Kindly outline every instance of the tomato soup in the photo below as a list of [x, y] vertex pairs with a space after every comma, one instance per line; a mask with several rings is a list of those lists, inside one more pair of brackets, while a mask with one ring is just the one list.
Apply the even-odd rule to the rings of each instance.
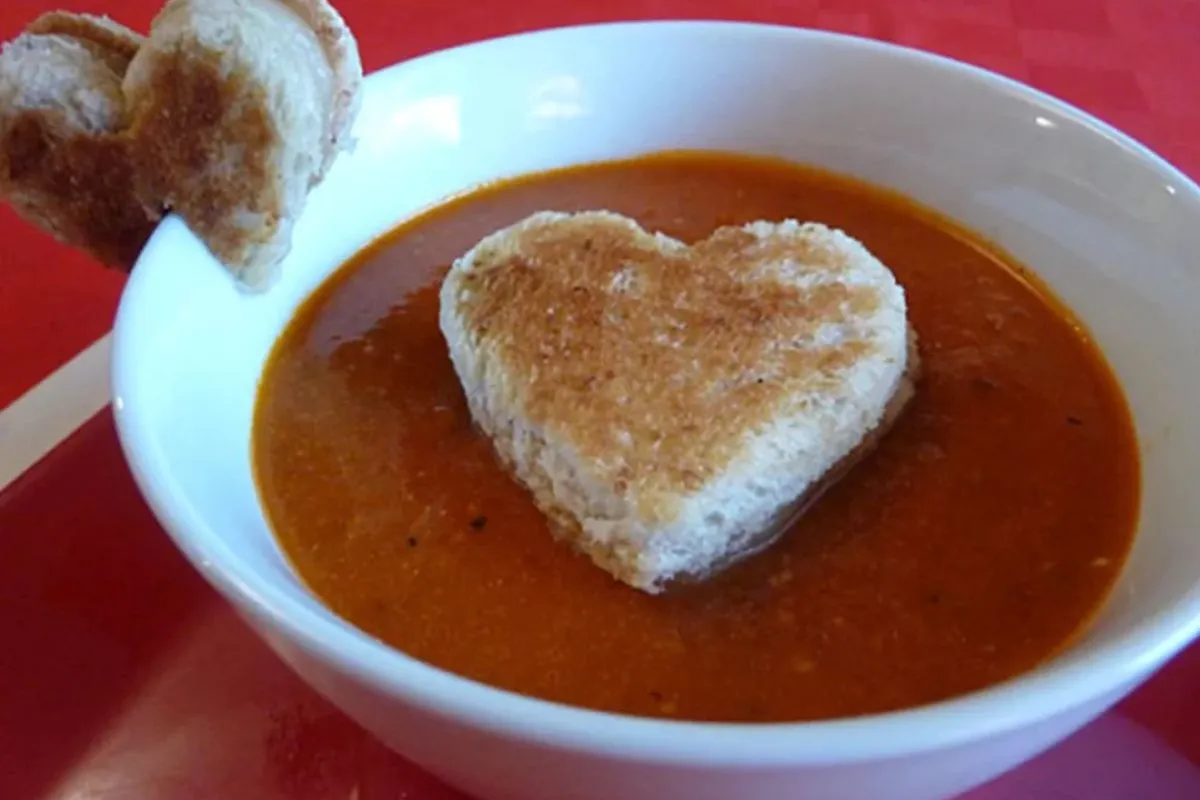
[[[302, 306], [277, 345], [262, 379], [253, 432], [253, 463], [267, 517], [299, 576], [332, 610], [371, 635], [423, 661], [494, 686], [576, 706], [647, 716], [746, 722], [809, 720], [887, 711], [941, 700], [1007, 680], [1056, 653], [1089, 620], [1116, 579], [1133, 537], [1140, 490], [1134, 429], [1122, 393], [1100, 353], [1071, 315], [1006, 255], [947, 220], [896, 195], [843, 177], [779, 162], [712, 153], [672, 153], [537, 174], [484, 187], [413, 218], [344, 266]], [[700, 240], [721, 224], [792, 218], [838, 226], [860, 240], [891, 268], [905, 289], [924, 364], [917, 397], [879, 447], [820, 500], [775, 546], [709, 581], [651, 597], [619, 583], [555, 538], [525, 491], [504, 474], [485, 438], [475, 430], [438, 327], [438, 285], [449, 264], [487, 234], [539, 210], [610, 209], [684, 241]]]

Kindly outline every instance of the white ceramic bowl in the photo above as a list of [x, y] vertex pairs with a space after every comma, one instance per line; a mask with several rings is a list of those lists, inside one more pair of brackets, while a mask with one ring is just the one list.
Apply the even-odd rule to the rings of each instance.
[[[1016, 83], [954, 62], [869, 41], [806, 31], [734, 24], [659, 23], [565, 29], [482, 43], [421, 58], [370, 77], [358, 130], [361, 141], [314, 194], [278, 284], [265, 294], [242, 293], [178, 220], [168, 219], [154, 236], [129, 280], [115, 329], [114, 402], [122, 443], [140, 487], [165, 528], [201, 572], [298, 673], [388, 745], [479, 798], [530, 800], [856, 798], [912, 800], [950, 796], [988, 779], [1041, 751], [1102, 712], [1193, 638], [1200, 628], [1200, 493], [1194, 486], [1200, 471], [1200, 189], [1146, 149], [1079, 111]], [[584, 711], [516, 696], [439, 671], [384, 646], [331, 614], [298, 583], [267, 528], [251, 479], [248, 438], [256, 386], [267, 352], [300, 301], [358, 248], [414, 212], [484, 180], [563, 165], [683, 146], [786, 156], [894, 187], [992, 237], [1037, 271], [1084, 318], [1118, 372], [1137, 417], [1145, 483], [1141, 528], [1130, 562], [1100, 618], [1070, 650], [1027, 676], [961, 699], [893, 714], [811, 724], [744, 726], [641, 720]]]

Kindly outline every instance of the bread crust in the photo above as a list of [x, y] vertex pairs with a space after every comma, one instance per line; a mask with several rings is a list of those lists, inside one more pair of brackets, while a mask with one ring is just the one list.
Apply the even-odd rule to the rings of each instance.
[[351, 129], [361, 105], [361, 89], [363, 78], [363, 69], [356, 39], [338, 11], [325, 0], [281, 0], [306, 22], [316, 35], [334, 75], [332, 110], [325, 149], [325, 158], [321, 168], [316, 174], [318, 182], [325, 175], [339, 152], [351, 149], [353, 144]]
[[50, 11], [37, 18], [26, 29], [26, 33], [38, 35], [58, 35], [70, 37], [81, 43], [89, 43], [102, 52], [109, 65], [117, 75], [123, 75], [133, 57], [144, 42], [144, 37], [108, 17], [59, 11]]

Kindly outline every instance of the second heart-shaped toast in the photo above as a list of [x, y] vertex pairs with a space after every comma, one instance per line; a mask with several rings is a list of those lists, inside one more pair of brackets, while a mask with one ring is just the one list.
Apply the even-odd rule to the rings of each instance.
[[772, 542], [787, 521], [882, 434], [910, 396], [916, 359], [904, 293], [889, 270], [855, 239], [823, 225], [790, 221], [725, 227], [691, 246], [660, 234], [651, 234], [626, 217], [607, 212], [539, 213], [487, 237], [453, 265], [441, 289], [440, 325], [476, 424], [490, 437], [502, 461], [554, 522], [556, 530], [616, 578], [651, 593], [677, 577], [702, 577]]

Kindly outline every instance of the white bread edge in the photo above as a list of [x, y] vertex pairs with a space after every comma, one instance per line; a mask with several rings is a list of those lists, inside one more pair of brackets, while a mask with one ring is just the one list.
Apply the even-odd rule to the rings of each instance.
[[323, 179], [340, 153], [353, 151], [355, 145], [352, 130], [362, 103], [363, 68], [356, 38], [338, 10], [326, 0], [281, 0], [308, 24], [316, 35], [334, 75], [334, 92], [325, 159], [315, 178], [316, 183]]
[[[799, 499], [850, 454], [880, 425], [893, 398], [905, 387], [909, 368], [910, 346], [905, 294], [890, 271], [858, 241], [841, 231], [815, 223], [750, 223], [743, 228], [758, 238], [781, 237], [816, 238], [846, 255], [848, 266], [842, 276], [847, 282], [874, 286], [882, 300], [875, 312], [851, 323], [876, 343], [879, 352], [848, 367], [844, 379], [849, 391], [833, 397], [816, 391], [795, 399], [793, 409], [759, 431], [751, 432], [740, 455], [716, 478], [682, 500], [677, 516], [667, 525], [649, 525], [637, 517], [633, 502], [616, 498], [607, 482], [595, 479], [565, 437], [540, 428], [524, 418], [521, 408], [507, 406], [501, 398], [520, 397], [496, 354], [466, 327], [457, 310], [462, 291], [461, 278], [476, 268], [481, 254], [493, 257], [506, 250], [506, 242], [527, 227], [544, 225], [572, 215], [543, 211], [488, 236], [453, 264], [441, 287], [439, 321], [475, 423], [490, 437], [500, 459], [531, 492], [535, 502], [582, 551], [620, 580], [649, 593], [659, 593], [670, 580], [685, 576], [701, 576], [760, 547], [772, 528], [785, 521]], [[682, 243], [658, 234], [663, 250], [684, 247]]]

